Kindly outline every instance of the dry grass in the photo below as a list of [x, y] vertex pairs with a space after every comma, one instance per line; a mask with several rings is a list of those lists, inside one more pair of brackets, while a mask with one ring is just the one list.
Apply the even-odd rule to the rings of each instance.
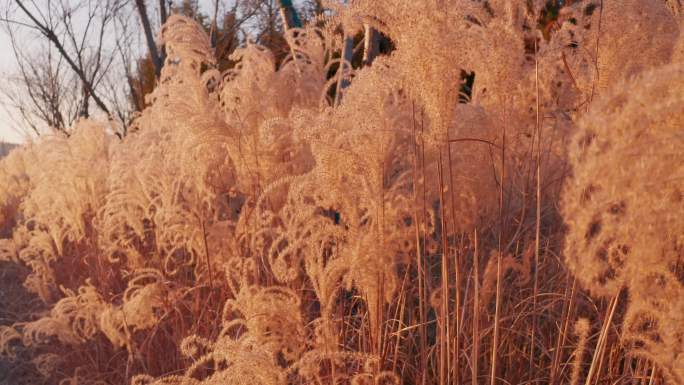
[[[238, 51], [239, 67], [221, 75], [216, 69], [208, 38], [193, 21], [173, 15], [161, 32], [168, 55], [158, 87], [127, 137], [119, 142], [101, 122], [80, 121], [70, 138], [46, 138], [13, 151], [0, 165], [0, 272], [15, 279], [2, 279], [0, 342], [4, 383], [142, 384], [684, 384], [684, 272], [684, 183], [684, 64], [681, 60], [681, 18], [676, 2], [633, 0], [623, 2], [573, 1], [550, 26], [539, 26], [547, 2], [393, 1], [358, 1], [313, 26], [288, 34], [292, 55], [277, 69], [270, 51], [251, 45]], [[341, 28], [349, 35], [365, 23], [378, 28], [396, 43], [396, 51], [354, 71], [339, 105], [329, 95], [339, 77], [327, 73], [343, 42]], [[476, 73], [471, 95], [459, 98], [461, 71]]]

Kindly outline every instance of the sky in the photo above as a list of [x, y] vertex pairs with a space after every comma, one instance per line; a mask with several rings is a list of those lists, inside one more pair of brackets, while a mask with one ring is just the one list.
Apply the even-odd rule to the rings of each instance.
[[[0, 105], [0, 138], [0, 142], [20, 143], [26, 141], [26, 131], [22, 126], [20, 120], [13, 118], [15, 115], [10, 111]], [[0, 88], [5, 84], [9, 76], [17, 72], [17, 66], [9, 37], [4, 27], [0, 29]], [[199, 0], [199, 4], [201, 12], [208, 13], [212, 8], [213, 0]], [[26, 43], [30, 44], [32, 40], [36, 38], [31, 34], [25, 33], [20, 37], [27, 40]], [[0, 104], [4, 101], [0, 95]], [[224, 3], [230, 3], [230, 1], [224, 1]]]
[[[0, 81], [6, 78], [9, 74], [15, 70], [16, 64], [9, 38], [4, 31], [0, 31]], [[8, 113], [4, 109], [0, 109], [0, 142], [8, 142], [17, 143], [23, 141], [23, 137], [17, 130], [13, 128], [15, 125]]]

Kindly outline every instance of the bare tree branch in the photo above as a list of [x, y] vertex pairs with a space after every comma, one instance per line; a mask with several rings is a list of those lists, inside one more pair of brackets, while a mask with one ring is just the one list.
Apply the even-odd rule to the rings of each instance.
[[16, 0], [17, 4], [26, 15], [35, 25], [43, 36], [47, 38], [51, 42], [66, 61], [74, 72], [76, 73], [82, 82], [83, 87], [90, 97], [92, 97], [96, 104], [103, 112], [109, 116], [112, 116], [109, 110], [98, 94], [93, 88], [92, 82], [87, 76], [82, 62], [80, 58], [74, 59], [67, 51], [54, 30], [48, 25], [42, 22], [23, 4], [22, 0]]

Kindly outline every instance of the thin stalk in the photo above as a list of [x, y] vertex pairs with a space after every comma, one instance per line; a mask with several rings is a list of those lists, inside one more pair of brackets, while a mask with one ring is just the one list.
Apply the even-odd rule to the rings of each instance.
[[597, 342], [595, 351], [592, 358], [592, 362], [586, 380], [585, 385], [590, 385], [592, 381], [593, 376], [596, 372], [598, 375], [597, 365], [599, 360], [603, 355], [608, 334], [609, 329], [617, 306], [618, 300], [620, 293], [617, 293], [613, 299], [611, 300], [609, 313], [604, 320], [599, 338]]
[[603, 0], [600, 1], [600, 3], [597, 34], [596, 38], [595, 61], [595, 77], [592, 82], [591, 92], [588, 105], [587, 103], [587, 112], [590, 105], [593, 100], [595, 92], [596, 83], [599, 82], [599, 76], [600, 78], [598, 59], [599, 61], [599, 51], [601, 32], [602, 22], [603, 8], [604, 4], [603, 5]]
[[399, 295], [399, 305], [397, 308], [394, 319], [397, 321], [396, 342], [394, 348], [394, 352], [392, 364], [392, 372], [396, 372], [396, 366], [398, 361], [399, 353], [399, 348], [401, 340], [401, 336], [403, 321], [403, 315], [405, 311], [406, 297], [406, 284], [408, 277], [409, 269], [407, 269], [404, 275], [401, 288]]
[[[461, 236], [461, 242], [459, 250], [454, 252], [454, 264], [455, 286], [455, 297], [454, 338], [454, 352], [452, 368], [454, 368], [454, 380], [456, 385], [460, 385], [460, 374], [458, 360], [459, 360], [460, 344], [460, 300], [460, 261], [459, 254], [463, 249], [464, 236]], [[447, 147], [449, 174], [449, 186], [450, 192], [452, 225], [454, 230], [457, 230], [456, 222], [454, 189], [452, 163], [451, 146], [451, 142], [447, 142]]]
[[473, 309], [473, 344], [471, 352], [472, 372], [471, 381], [472, 385], [478, 385], [477, 378], [478, 380], [478, 369], [479, 347], [479, 318], [480, 320], [479, 295], [479, 246], [477, 229], [474, 230], [474, 244], [473, 267], [473, 280], [474, 286]]
[[[422, 241], [424, 246], [427, 245], [428, 233], [428, 216], [427, 189], [425, 181], [426, 180], [425, 159], [424, 125], [424, 117], [422, 109], [421, 112], [421, 119], [420, 124], [421, 136], [421, 180], [423, 181], [422, 186], [422, 204], [423, 228]], [[429, 265], [424, 265], [424, 288], [423, 286], [424, 294], [431, 286], [432, 288], [430, 279], [431, 274]], [[425, 370], [422, 375], [422, 382], [424, 385], [427, 380], [427, 370]], [[427, 362], [427, 354], [424, 358]], [[427, 339], [423, 343], [427, 344]], [[426, 364], [425, 368], [427, 368], [427, 364]]]
[[440, 316], [441, 320], [440, 331], [440, 384], [449, 384], [450, 362], [448, 359], [450, 355], [450, 331], [448, 319], [449, 311], [449, 291], [448, 256], [447, 223], [446, 216], [444, 192], [442, 156], [442, 152], [440, 147], [439, 152], [438, 174], [439, 178], [440, 197], [442, 251], [441, 265], [442, 285], [442, 310]]
[[649, 380], [649, 385], [654, 385], [655, 383], [655, 379], [657, 371], [657, 369], [655, 365], [653, 365], [651, 372], [651, 374]]
[[210, 286], [210, 290], [213, 291], [214, 285], [213, 278], [213, 274], [211, 264], [208, 247], [207, 234], [205, 226], [204, 220], [200, 218], [201, 229], [203, 237], [203, 244], [205, 257], [208, 271]]
[[[540, 258], [541, 220], [541, 157], [542, 147], [540, 101], [539, 78], [539, 63], [536, 56], [537, 46], [535, 40], [535, 77], [536, 99], [536, 115], [535, 136], [537, 141], [536, 164], [536, 211], [535, 248], [534, 281], [533, 294], [532, 325], [530, 347], [530, 358], [529, 363], [530, 373], [533, 369], [534, 363], [535, 348], [534, 350], [537, 324], [537, 300], [539, 283], [538, 280], [539, 276]], [[531, 379], [536, 377], [531, 373]]]
[[[424, 306], [425, 302], [424, 281], [424, 270], [422, 262], [422, 251], [419, 226], [419, 217], [417, 211], [417, 206], [418, 199], [417, 195], [418, 167], [418, 143], [414, 139], [413, 175], [413, 198], [416, 203], [414, 206], [413, 221], [415, 231], [416, 245], [416, 264], [418, 283], [418, 294], [419, 300], [418, 307], [419, 309], [418, 322], [420, 345], [420, 353], [419, 351], [420, 362], [421, 384], [425, 384], [427, 367], [426, 362], [427, 355], [425, 321], [425, 310]], [[415, 104], [412, 103], [412, 120], [413, 138], [416, 138], [415, 115]]]
[[576, 278], [573, 278], [571, 289], [568, 289], [569, 285], [568, 286], [569, 274], [566, 283], [566, 288], [564, 298], [564, 302], [568, 305], [564, 305], [562, 317], [563, 323], [561, 330], [558, 336], [553, 358], [549, 384], [554, 385], [556, 384], [556, 378], [560, 364], [562, 353], [562, 348], [565, 344], [570, 321], [572, 317], [572, 310], [574, 303], [575, 294], [577, 286], [577, 282]]
[[[495, 385], [496, 381], [497, 359], [499, 336], [500, 307], [501, 299], [502, 264], [503, 243], [504, 229], [504, 219], [503, 215], [504, 205], [505, 162], [505, 151], [506, 129], [505, 123], [503, 126], [501, 154], [501, 176], [499, 196], [499, 216], [500, 224], [498, 242], [497, 263], [496, 294], [495, 311], [491, 363], [490, 385]], [[504, 120], [505, 118], [505, 109], [504, 111]]]

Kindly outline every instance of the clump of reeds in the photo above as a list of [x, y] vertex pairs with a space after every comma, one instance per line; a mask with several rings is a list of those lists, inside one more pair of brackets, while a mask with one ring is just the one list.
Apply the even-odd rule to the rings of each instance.
[[[80, 121], [70, 137], [45, 138], [20, 148], [0, 162], [0, 261], [23, 269], [25, 291], [10, 291], [38, 304], [1, 316], [0, 354], [23, 366], [27, 380], [66, 384], [384, 384], [579, 383], [591, 355], [585, 383], [648, 380], [652, 383], [682, 383], [683, 300], [682, 296], [684, 69], [681, 59], [681, 18], [676, 8], [654, 0], [564, 2], [528, 1], [380, 1], [327, 3], [335, 11], [304, 29], [286, 31], [292, 53], [277, 67], [270, 51], [251, 43], [236, 52], [237, 68], [219, 73], [207, 35], [195, 21], [172, 15], [161, 33], [168, 54], [157, 88], [123, 140], [112, 137], [104, 123]], [[343, 64], [345, 40], [375, 27], [394, 43], [395, 50], [365, 65]]]

